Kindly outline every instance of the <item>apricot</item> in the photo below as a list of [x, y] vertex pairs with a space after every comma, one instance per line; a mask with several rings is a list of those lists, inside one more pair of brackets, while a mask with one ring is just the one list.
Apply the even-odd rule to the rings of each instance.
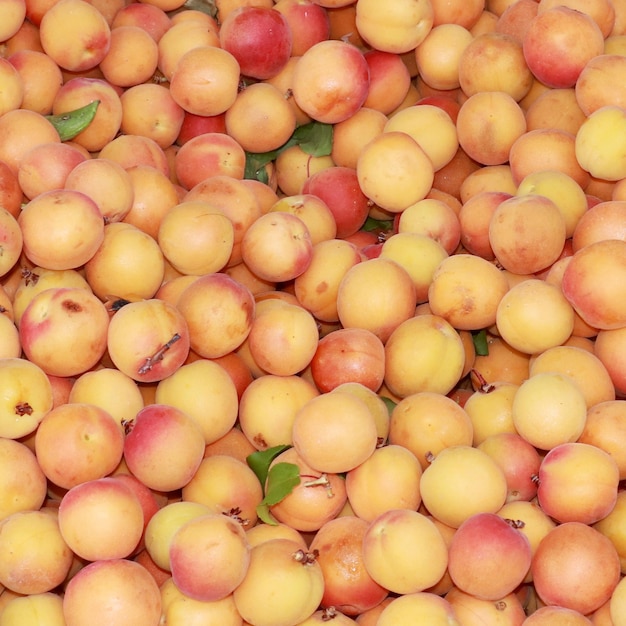
[[456, 587], [462, 591], [478, 598], [496, 601], [513, 592], [524, 579], [531, 565], [531, 550], [529, 540], [511, 524], [494, 513], [477, 513], [464, 521], [456, 531], [449, 546], [448, 571]]
[[429, 466], [423, 472], [420, 485], [423, 504], [434, 517], [451, 527], [457, 528], [467, 519], [477, 513], [495, 513], [503, 506], [507, 496], [507, 485], [504, 473], [494, 460], [485, 451], [466, 445], [457, 445], [445, 448], [436, 455]]
[[260, 503], [263, 497], [262, 488], [255, 474], [246, 463], [228, 455], [209, 455], [202, 460], [191, 480], [182, 489], [182, 497], [184, 501], [198, 502], [208, 507], [211, 512], [230, 516], [241, 524], [245, 530], [254, 526], [257, 520], [256, 508]]
[[399, 213], [412, 204], [425, 198], [431, 189], [434, 178], [434, 166], [427, 154], [412, 136], [402, 131], [389, 130], [375, 137], [361, 150], [356, 167], [359, 183], [366, 196], [374, 203], [385, 210], [394, 213]]
[[619, 466], [609, 453], [591, 444], [575, 442], [561, 444], [551, 449], [542, 460], [538, 473], [539, 483], [537, 495], [539, 504], [546, 513], [558, 522], [576, 521], [591, 525], [607, 516], [615, 506], [619, 480]]
[[337, 517], [343, 509], [347, 500], [346, 485], [344, 479], [335, 473], [321, 473], [312, 468], [302, 459], [294, 448], [290, 448], [277, 456], [272, 462], [270, 468], [280, 463], [291, 463], [299, 467], [300, 481], [286, 497], [276, 504], [270, 507], [270, 511], [273, 517], [281, 523], [302, 532], [313, 532], [318, 530], [327, 522]]
[[373, 415], [364, 401], [352, 394], [334, 391], [310, 398], [297, 412], [293, 424], [292, 435], [293, 445], [305, 462], [320, 472], [339, 473], [348, 471], [366, 460], [375, 450], [377, 443], [377, 430]]
[[[586, 615], [596, 610], [610, 599], [620, 579], [620, 563], [618, 554], [610, 540], [592, 527], [580, 522], [564, 522], [552, 529], [541, 541], [533, 557], [531, 568], [535, 588], [541, 600], [546, 604], [555, 605], [574, 610]], [[579, 585], [580, 575], [584, 570], [587, 582], [582, 593]]]
[[370, 523], [351, 514], [345, 514], [327, 522], [317, 531], [310, 544], [309, 550], [318, 552], [317, 561], [323, 574], [324, 590], [320, 605], [325, 608], [334, 607], [348, 615], [357, 615], [376, 606], [388, 596], [389, 591], [374, 580], [365, 566], [365, 538]]
[[238, 612], [245, 620], [258, 626], [289, 626], [299, 623], [311, 616], [318, 608], [324, 592], [324, 580], [321, 568], [314, 555], [301, 547], [300, 543], [289, 539], [277, 538], [256, 545], [250, 549], [249, 565], [243, 580], [233, 592], [233, 598]]
[[[432, 392], [418, 392], [409, 395], [399, 401], [392, 411], [389, 426], [389, 444], [404, 446], [419, 460], [421, 470], [428, 468], [430, 455], [436, 455], [445, 448], [456, 445], [472, 445], [472, 423], [464, 408], [443, 394]], [[436, 422], [431, 419], [432, 414], [438, 414]]]
[[397, 326], [386, 341], [385, 348], [385, 383], [393, 393], [401, 397], [405, 397], [418, 392], [428, 391], [446, 394], [450, 392], [459, 381], [465, 365], [465, 349], [458, 333], [448, 321], [438, 315], [426, 314], [409, 318]]
[[574, 380], [568, 376], [557, 372], [538, 373], [524, 381], [516, 391], [512, 407], [513, 422], [518, 433], [538, 449], [549, 450], [562, 443], [575, 442], [582, 433], [585, 425], [587, 410], [584, 395]]
[[346, 473], [345, 487], [350, 504], [356, 515], [370, 522], [379, 515], [390, 509], [400, 509], [417, 510], [421, 501], [419, 483], [423, 469], [413, 453], [403, 446], [391, 444], [377, 449], [365, 462]]

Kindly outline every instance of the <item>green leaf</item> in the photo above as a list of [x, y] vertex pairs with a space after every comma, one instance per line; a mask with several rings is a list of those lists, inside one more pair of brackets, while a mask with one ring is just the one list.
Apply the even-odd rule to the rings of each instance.
[[96, 100], [83, 107], [61, 114], [45, 116], [56, 129], [62, 142], [70, 140], [86, 129], [93, 120], [100, 102]]
[[268, 473], [266, 488], [266, 493], [262, 503], [271, 506], [277, 504], [285, 497], [291, 493], [294, 487], [300, 483], [300, 471], [298, 466], [292, 463], [281, 462], [272, 466]]
[[326, 156], [330, 154], [332, 149], [333, 125], [317, 122], [311, 122], [297, 128], [287, 142], [275, 150], [263, 153], [256, 153], [246, 152], [246, 159], [244, 175], [245, 179], [258, 180], [267, 184], [268, 180], [265, 166], [276, 159], [279, 154], [288, 148], [297, 145], [305, 152], [313, 156]]
[[292, 463], [280, 462], [270, 468], [267, 477], [267, 481], [264, 498], [256, 508], [257, 514], [263, 522], [274, 525], [277, 523], [270, 514], [270, 507], [278, 503], [293, 491], [294, 487], [300, 484], [300, 471], [298, 466]]
[[278, 445], [265, 450], [252, 453], [246, 459], [248, 465], [254, 472], [263, 487], [265, 487], [268, 475], [269, 467], [273, 460], [280, 454], [291, 447], [290, 445]]
[[207, 14], [214, 18], [216, 18], [218, 14], [218, 11], [215, 0], [186, 0], [180, 10], [194, 10], [202, 12]]
[[380, 396], [383, 401], [385, 404], [390, 415], [394, 409], [397, 405], [398, 404], [391, 399], [385, 396]]
[[472, 337], [475, 351], [476, 355], [481, 356], [488, 356], [489, 352], [486, 329], [483, 329], [478, 331], [472, 331]]
[[362, 229], [368, 232], [377, 231], [385, 232], [389, 231], [393, 229], [393, 220], [377, 220], [371, 217], [368, 217], [363, 225]]
[[297, 127], [292, 136], [292, 138], [301, 149], [309, 155], [317, 157], [326, 156], [330, 154], [332, 150], [333, 130], [333, 125], [317, 122], [313, 122]]

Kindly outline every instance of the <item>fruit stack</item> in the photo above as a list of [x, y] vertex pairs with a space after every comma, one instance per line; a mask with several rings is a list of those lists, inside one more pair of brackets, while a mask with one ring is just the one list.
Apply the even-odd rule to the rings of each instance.
[[626, 0], [1, 0], [0, 5], [0, 626], [309, 626], [331, 622], [337, 626], [497, 626], [626, 626], [626, 198]]

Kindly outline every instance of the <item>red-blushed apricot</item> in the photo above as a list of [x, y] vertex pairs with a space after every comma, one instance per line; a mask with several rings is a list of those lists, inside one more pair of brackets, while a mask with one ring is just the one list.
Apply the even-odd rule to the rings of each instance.
[[[589, 60], [603, 52], [604, 38], [598, 25], [588, 15], [566, 6], [556, 6], [543, 11], [539, 11], [537, 16], [533, 19], [523, 39], [524, 58], [535, 77], [549, 87], [556, 88], [573, 87], [583, 68]], [[577, 46], [575, 50], [568, 49], [567, 62], [557, 66], [545, 61], [553, 56], [562, 54], [565, 45], [561, 36], [561, 32], [567, 32], [585, 44]]]
[[497, 259], [505, 269], [518, 274], [530, 274], [549, 267], [561, 255], [566, 237], [566, 222], [557, 205], [547, 197], [535, 194], [528, 194], [507, 199], [500, 203], [493, 214], [489, 226], [489, 241]]
[[219, 33], [220, 47], [230, 53], [238, 62], [244, 76], [260, 80], [270, 78], [279, 72], [287, 62], [292, 53], [293, 36], [287, 19], [281, 12], [262, 6], [240, 5], [221, 18]]
[[300, 58], [294, 70], [292, 90], [296, 102], [300, 108], [314, 120], [325, 123], [332, 124], [346, 120], [362, 106], [368, 94], [369, 86], [369, 67], [361, 51], [353, 45], [343, 41], [330, 39], [317, 43], [306, 51]]
[[431, 515], [452, 528], [458, 528], [464, 521], [477, 513], [495, 513], [504, 505], [507, 495], [507, 485], [504, 473], [494, 460], [485, 452], [467, 445], [458, 445], [445, 448], [435, 455], [429, 466], [424, 470], [420, 483], [422, 502]]
[[245, 151], [234, 139], [223, 133], [210, 132], [201, 134], [185, 143], [176, 154], [175, 165], [176, 175], [180, 183], [185, 189], [189, 190], [209, 177], [224, 174], [237, 179], [243, 179], [245, 160]]
[[364, 538], [369, 526], [369, 522], [347, 513], [325, 523], [316, 533], [310, 545], [310, 549], [319, 551], [318, 560], [323, 574], [324, 584], [324, 592], [321, 603], [322, 607], [334, 606], [346, 615], [356, 615], [377, 605], [387, 597], [389, 591], [374, 581], [365, 567], [364, 554]]
[[56, 3], [47, 10], [41, 19], [40, 28], [41, 43], [46, 53], [62, 68], [69, 71], [78, 72], [94, 68], [103, 60], [109, 50], [111, 39], [111, 33], [110, 28], [104, 16], [92, 5], [81, 0], [64, 0]]
[[312, 194], [303, 193], [292, 196], [287, 196], [276, 201], [265, 213], [278, 212], [283, 212], [290, 213], [298, 217], [305, 223], [311, 237], [311, 242], [313, 246], [322, 241], [334, 239], [337, 233], [337, 223], [333, 212], [322, 198]]
[[531, 565], [531, 550], [529, 540], [511, 523], [494, 513], [477, 513], [464, 521], [458, 528], [449, 546], [448, 570], [456, 588], [478, 598], [495, 601], [515, 591], [518, 585], [522, 583]]
[[310, 363], [312, 376], [318, 389], [323, 393], [330, 391], [343, 383], [356, 382], [364, 385], [373, 391], [377, 391], [382, 384], [385, 370], [384, 363], [384, 346], [380, 339], [369, 330], [357, 328], [344, 328], [329, 333], [319, 341], [314, 355]]
[[95, 366], [105, 353], [109, 321], [109, 314], [103, 303], [89, 290], [82, 288], [57, 287], [44, 290], [34, 296], [22, 314], [19, 328], [21, 345], [27, 358], [38, 365], [48, 374], [58, 376], [76, 376]]
[[294, 279], [307, 269], [311, 262], [313, 245], [311, 239], [310, 233], [305, 223], [296, 215], [284, 212], [268, 212], [257, 219], [246, 231], [241, 241], [241, 251], [243, 260], [254, 273], [263, 279], [278, 282], [284, 282]]
[[329, 392], [310, 399], [297, 411], [293, 424], [292, 435], [293, 445], [303, 459], [313, 468], [321, 472], [340, 473], [355, 467], [367, 459], [376, 448], [378, 434], [373, 415], [365, 402], [352, 394], [341, 392]]
[[138, 3], [124, 6], [118, 10], [113, 19], [111, 25], [112, 29], [122, 26], [138, 26], [146, 31], [158, 43], [159, 38], [171, 27], [171, 20], [164, 10], [153, 4], [143, 3]]
[[591, 525], [608, 515], [615, 506], [618, 491], [619, 475], [619, 466], [609, 453], [594, 445], [578, 442], [559, 444], [550, 450], [543, 459], [538, 473], [539, 483], [537, 495], [539, 503], [545, 513], [559, 523], [575, 521]]
[[538, 474], [542, 458], [537, 449], [515, 432], [500, 432], [486, 437], [477, 447], [486, 452], [499, 464], [505, 475], [508, 487], [507, 502], [519, 500], [531, 500], [537, 495], [537, 483], [534, 477]]
[[138, 498], [131, 488], [122, 482], [110, 477], [105, 477], [85, 481], [73, 487], [62, 497], [58, 513], [59, 527], [65, 541], [75, 554], [88, 561], [94, 561], [106, 559], [126, 558], [135, 550], [142, 536], [144, 525], [143, 510]]
[[[620, 277], [623, 270], [624, 253], [626, 249], [626, 242], [612, 239], [589, 244], [575, 253], [564, 272], [561, 287], [566, 298], [585, 322], [596, 328], [607, 330], [620, 328], [624, 325], [620, 308], [621, 294], [616, 285], [621, 281]], [[587, 291], [592, 282], [594, 286], [591, 291]], [[586, 295], [582, 296], [583, 290]]]
[[[620, 579], [620, 567], [619, 556], [610, 540], [592, 527], [580, 522], [564, 522], [553, 529], [542, 539], [534, 555], [531, 567], [535, 588], [541, 600], [546, 604], [560, 606], [578, 611], [586, 615], [596, 610], [610, 598]], [[587, 573], [588, 580], [583, 594], [578, 585], [579, 576], [582, 571]]]

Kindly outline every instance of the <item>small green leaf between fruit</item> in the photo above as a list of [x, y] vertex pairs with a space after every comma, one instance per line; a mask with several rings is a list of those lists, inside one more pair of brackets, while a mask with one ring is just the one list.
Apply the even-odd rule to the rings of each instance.
[[67, 141], [72, 139], [85, 130], [92, 122], [96, 114], [100, 101], [96, 100], [80, 108], [61, 114], [45, 116], [56, 129], [62, 142]]
[[248, 465], [253, 471], [263, 487], [265, 487], [268, 475], [270, 465], [275, 458], [280, 454], [291, 447], [290, 445], [280, 445], [252, 453], [246, 459]]
[[270, 507], [277, 504], [293, 491], [293, 490], [300, 482], [300, 471], [298, 466], [291, 463], [282, 462], [272, 466], [269, 470], [265, 487], [265, 496], [261, 502], [257, 507], [257, 513], [260, 519], [266, 523], [274, 525], [276, 522], [271, 516], [270, 511]]
[[393, 226], [393, 220], [378, 220], [371, 217], [368, 217], [361, 229], [368, 232], [376, 232], [374, 231], [386, 232], [392, 230]]
[[487, 333], [485, 329], [480, 330], [472, 332], [472, 338], [476, 355], [481, 356], [488, 356], [489, 352], [487, 337]]
[[279, 154], [288, 148], [297, 145], [309, 155], [317, 157], [330, 155], [332, 149], [333, 131], [332, 125], [314, 121], [298, 127], [287, 142], [275, 150], [263, 153], [256, 153], [246, 152], [246, 160], [244, 178], [258, 180], [267, 184], [268, 178], [265, 166], [275, 160]]
[[394, 409], [397, 405], [398, 404], [391, 399], [385, 396], [380, 396], [383, 401], [385, 404], [390, 415]]

